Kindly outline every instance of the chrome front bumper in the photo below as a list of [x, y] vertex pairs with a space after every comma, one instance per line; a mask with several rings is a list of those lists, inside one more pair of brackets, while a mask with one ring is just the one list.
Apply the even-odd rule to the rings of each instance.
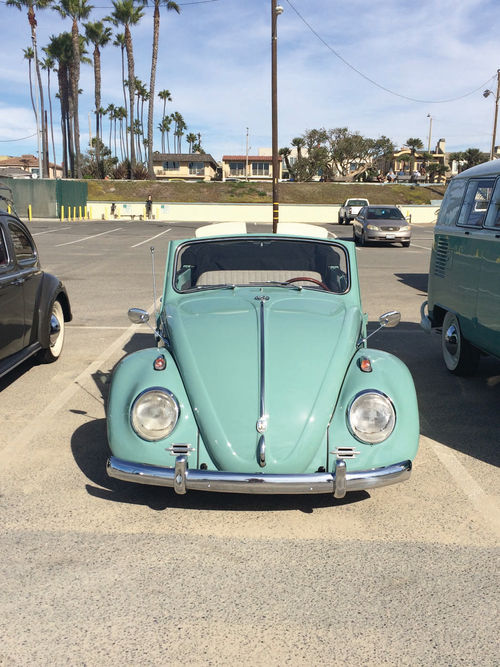
[[176, 456], [175, 467], [161, 467], [138, 463], [133, 463], [111, 456], [107, 463], [107, 473], [111, 477], [130, 482], [171, 487], [179, 494], [185, 494], [187, 490], [258, 494], [314, 494], [329, 493], [338, 498], [344, 497], [347, 491], [360, 491], [388, 485], [404, 481], [410, 477], [412, 465], [409, 460], [385, 467], [361, 471], [347, 472], [345, 460], [337, 459], [334, 473], [286, 474], [234, 473], [230, 472], [189, 469], [186, 456]]

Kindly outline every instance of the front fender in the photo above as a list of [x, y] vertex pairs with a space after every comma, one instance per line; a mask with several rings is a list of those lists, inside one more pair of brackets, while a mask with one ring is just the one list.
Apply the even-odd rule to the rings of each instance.
[[[380, 350], [366, 348], [359, 350], [354, 356], [346, 374], [329, 429], [329, 452], [335, 452], [338, 447], [347, 447], [354, 448], [354, 458], [346, 460], [348, 470], [353, 471], [386, 466], [404, 460], [413, 460], [417, 452], [419, 436], [419, 423], [417, 399], [413, 379], [406, 365], [399, 358]], [[393, 403], [396, 414], [396, 423], [393, 432], [384, 442], [376, 444], [363, 443], [353, 436], [348, 427], [348, 409], [355, 396], [360, 392], [369, 389], [380, 391], [387, 395]], [[366, 357], [371, 361], [372, 371], [367, 373], [360, 370], [359, 362], [361, 357]]]
[[38, 320], [36, 329], [37, 333], [37, 339], [43, 348], [48, 348], [50, 345], [49, 335], [50, 329], [47, 324], [53, 304], [55, 300], [60, 300], [64, 316], [64, 322], [72, 321], [72, 314], [69, 299], [64, 285], [58, 278], [48, 273], [44, 273], [41, 281], [38, 298], [37, 318]]
[[[113, 455], [126, 460], [162, 466], [174, 466], [175, 458], [166, 450], [173, 444], [186, 443], [197, 449], [198, 432], [192, 409], [174, 359], [165, 348], [147, 348], [124, 357], [114, 370], [107, 409], [107, 428], [109, 445]], [[151, 387], [162, 387], [171, 391], [178, 401], [180, 410], [178, 422], [172, 433], [166, 438], [156, 442], [145, 441], [136, 434], [130, 423], [130, 411], [135, 398], [142, 392]], [[153, 366], [154, 360], [160, 355], [164, 355], [167, 367], [162, 371], [156, 371]], [[198, 451], [194, 456], [198, 459]]]

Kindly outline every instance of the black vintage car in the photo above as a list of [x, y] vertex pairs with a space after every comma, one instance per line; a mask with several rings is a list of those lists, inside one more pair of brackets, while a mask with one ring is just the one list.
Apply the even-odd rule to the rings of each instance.
[[40, 361], [47, 363], [57, 360], [61, 353], [64, 339], [65, 323], [72, 319], [71, 308], [65, 287], [59, 279], [41, 269], [36, 245], [26, 225], [15, 215], [0, 211], [0, 377], [33, 355], [37, 355]]

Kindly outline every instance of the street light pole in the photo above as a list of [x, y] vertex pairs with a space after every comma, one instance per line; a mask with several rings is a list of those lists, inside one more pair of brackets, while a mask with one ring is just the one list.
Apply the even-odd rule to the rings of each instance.
[[432, 118], [431, 114], [427, 114], [427, 116], [429, 119], [429, 127], [428, 146], [428, 151], [430, 154], [431, 149], [431, 145], [432, 125]]
[[278, 133], [277, 104], [277, 16], [283, 12], [283, 8], [276, 4], [276, 0], [271, 0], [272, 56], [271, 70], [272, 86], [272, 188], [273, 210], [273, 233], [277, 233], [279, 218], [279, 208], [278, 185], [279, 178]]
[[492, 160], [494, 156], [496, 138], [496, 134], [498, 114], [498, 107], [500, 91], [500, 68], [497, 72], [497, 86], [495, 102], [495, 109], [493, 129], [492, 142], [490, 154], [490, 160]]

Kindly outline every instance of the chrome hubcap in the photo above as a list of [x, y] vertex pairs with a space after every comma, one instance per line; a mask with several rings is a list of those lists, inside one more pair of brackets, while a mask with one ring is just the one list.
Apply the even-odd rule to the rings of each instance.
[[50, 321], [50, 332], [49, 336], [50, 342], [50, 346], [53, 347], [56, 343], [58, 338], [61, 331], [61, 326], [59, 321], [55, 314], [52, 313]]
[[459, 340], [457, 328], [454, 324], [451, 324], [447, 330], [444, 336], [444, 340], [446, 348], [450, 355], [454, 356], [458, 353]]

